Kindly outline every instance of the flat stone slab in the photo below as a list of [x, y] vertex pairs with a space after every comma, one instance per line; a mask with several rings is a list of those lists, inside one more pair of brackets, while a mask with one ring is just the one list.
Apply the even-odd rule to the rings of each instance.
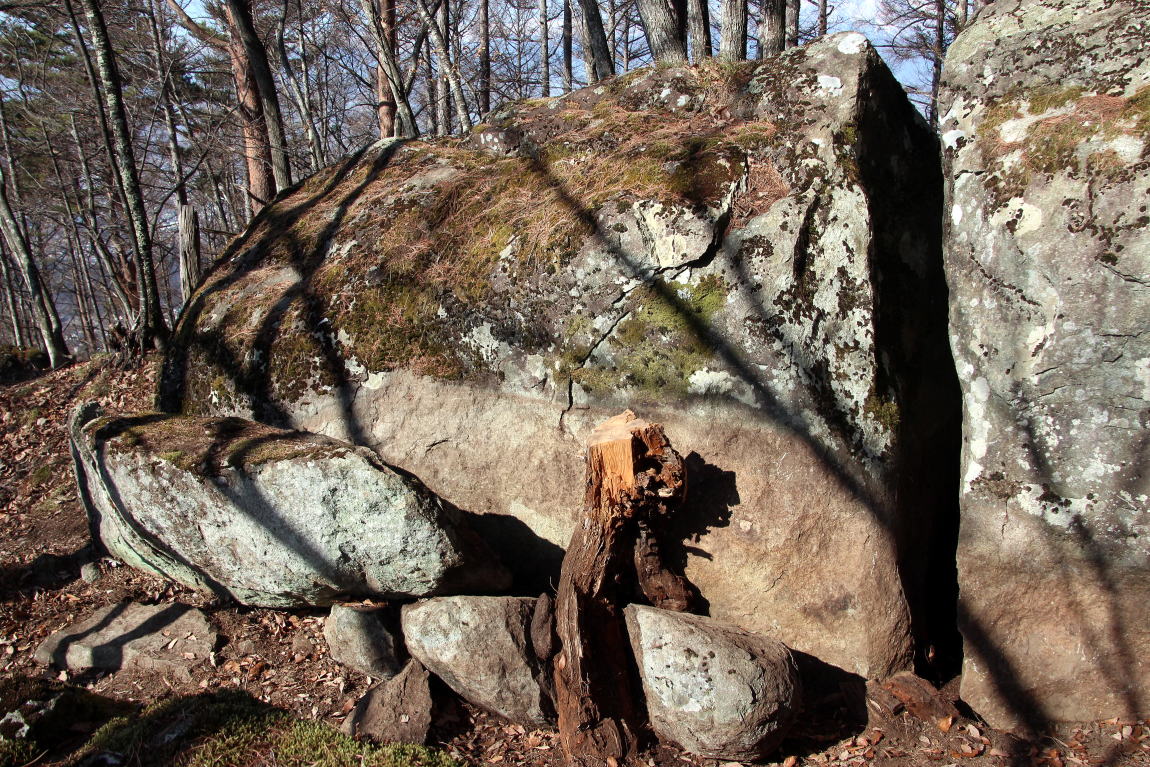
[[99, 609], [85, 619], [52, 635], [41, 644], [34, 655], [39, 662], [73, 671], [81, 671], [90, 669], [117, 670], [130, 667], [163, 672], [183, 672], [190, 666], [207, 658], [215, 646], [217, 635], [200, 610], [181, 604], [144, 605], [128, 602], [121, 602]]

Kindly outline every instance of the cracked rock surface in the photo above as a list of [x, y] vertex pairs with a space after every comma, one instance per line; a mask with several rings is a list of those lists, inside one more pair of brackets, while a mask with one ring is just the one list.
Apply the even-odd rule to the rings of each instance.
[[1147, 469], [1150, 416], [1150, 84], [1146, 3], [1129, 0], [1000, 0], [981, 13], [948, 51], [941, 93], [946, 182], [946, 268], [951, 291], [951, 337], [964, 401], [959, 562], [965, 654], [961, 697], [996, 727], [1028, 726], [1039, 717], [1081, 721], [1150, 711], [1150, 550]]
[[385, 142], [315, 176], [261, 214], [222, 258], [184, 312], [166, 365], [161, 399], [166, 410], [248, 416], [368, 445], [462, 509], [481, 515], [480, 529], [536, 594], [558, 570], [558, 551], [569, 541], [583, 495], [582, 441], [595, 424], [627, 406], [663, 423], [674, 444], [686, 446], [693, 494], [674, 529], [677, 556], [716, 617], [775, 637], [851, 672], [875, 678], [909, 666], [916, 584], [927, 584], [935, 516], [953, 506], [953, 485], [940, 475], [956, 462], [958, 397], [947, 349], [940, 232], [941, 182], [936, 141], [865, 37], [847, 32], [765, 61], [722, 67], [643, 69], [558, 98], [518, 102], [495, 112], [467, 138], [430, 142]]

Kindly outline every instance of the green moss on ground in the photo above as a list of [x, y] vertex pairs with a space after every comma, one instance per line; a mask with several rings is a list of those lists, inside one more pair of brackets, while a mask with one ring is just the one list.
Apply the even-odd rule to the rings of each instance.
[[224, 692], [169, 701], [150, 707], [136, 717], [116, 718], [100, 729], [69, 763], [75, 765], [91, 754], [106, 750], [125, 756], [125, 763], [147, 767], [238, 767], [257, 764], [273, 764], [285, 767], [461, 767], [460, 763], [435, 749], [411, 745], [378, 746], [353, 740], [321, 722], [300, 720], [240, 692]]

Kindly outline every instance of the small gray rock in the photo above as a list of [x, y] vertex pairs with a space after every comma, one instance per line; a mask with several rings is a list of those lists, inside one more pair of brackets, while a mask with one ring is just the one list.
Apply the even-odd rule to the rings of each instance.
[[552, 706], [546, 691], [545, 674], [531, 645], [530, 626], [536, 600], [532, 598], [459, 596], [436, 598], [405, 606], [402, 612], [403, 632], [409, 652], [463, 698], [517, 723], [542, 727], [549, 722]]
[[383, 679], [389, 679], [399, 673], [401, 665], [397, 657], [397, 650], [395, 637], [382, 621], [382, 611], [337, 604], [332, 606], [324, 628], [324, 637], [327, 642], [330, 656], [337, 662], [371, 676]]
[[98, 581], [102, 574], [98, 563], [90, 562], [85, 564], [81, 567], [80, 574], [82, 580], [87, 583], [92, 584]]
[[651, 724], [657, 735], [674, 741], [687, 750], [706, 757], [736, 761], [756, 760], [770, 752], [783, 740], [801, 702], [801, 687], [796, 664], [789, 649], [782, 643], [717, 622], [713, 619], [631, 604], [624, 610], [632, 648], [638, 663]]
[[201, 611], [183, 604], [142, 605], [128, 602], [122, 602], [99, 609], [84, 620], [52, 635], [38, 647], [35, 656], [39, 662], [74, 671], [97, 669], [116, 670], [128, 667], [186, 675], [188, 667], [207, 659], [216, 642], [216, 634]]
[[430, 687], [430, 674], [417, 660], [410, 660], [399, 674], [385, 682], [372, 686], [360, 700], [341, 728], [345, 733], [354, 737], [367, 737], [380, 742], [412, 743], [422, 745], [427, 741], [435, 707]]

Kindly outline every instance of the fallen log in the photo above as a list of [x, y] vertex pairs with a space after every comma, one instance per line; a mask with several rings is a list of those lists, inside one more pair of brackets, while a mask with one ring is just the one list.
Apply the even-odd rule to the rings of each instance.
[[685, 466], [658, 424], [649, 424], [627, 411], [602, 423], [588, 438], [585, 515], [575, 532], [563, 561], [555, 609], [556, 630], [561, 648], [555, 662], [556, 704], [562, 743], [571, 764], [602, 765], [634, 755], [640, 707], [623, 610], [636, 583], [655, 605], [685, 610], [690, 603], [690, 589], [682, 578], [666, 570], [659, 556], [656, 532], [685, 496]]

